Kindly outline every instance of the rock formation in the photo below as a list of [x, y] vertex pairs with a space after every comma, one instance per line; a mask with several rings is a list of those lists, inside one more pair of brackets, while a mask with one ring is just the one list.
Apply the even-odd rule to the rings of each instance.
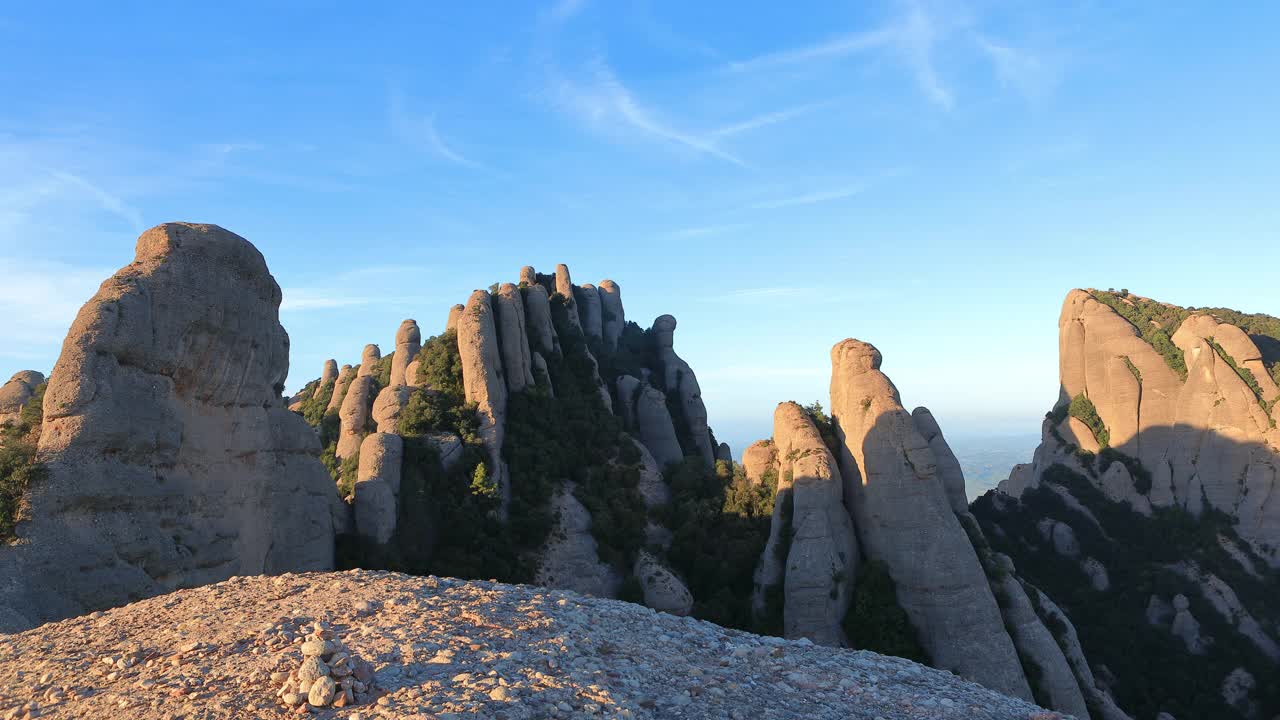
[[520, 292], [516, 286], [510, 283], [503, 283], [493, 298], [493, 308], [495, 315], [495, 326], [498, 332], [504, 373], [509, 391], [514, 393], [534, 384], [531, 355], [526, 329], [526, 320], [523, 302]]
[[316, 386], [315, 396], [319, 396], [323, 388], [330, 383], [335, 383], [338, 377], [339, 370], [335, 359], [328, 359], [324, 364], [319, 382]]
[[507, 388], [489, 293], [483, 290], [477, 290], [470, 296], [465, 310], [457, 319], [457, 338], [462, 367], [466, 401], [477, 403], [480, 420], [479, 433], [489, 455], [488, 472], [498, 488], [504, 509], [510, 496], [502, 450], [507, 399]]
[[701, 397], [701, 391], [695, 374], [690, 366], [676, 354], [673, 348], [673, 338], [677, 323], [672, 315], [662, 315], [655, 320], [652, 328], [663, 373], [666, 392], [678, 398], [682, 412], [684, 429], [700, 456], [707, 465], [713, 464], [715, 457], [707, 421], [707, 412]]
[[606, 279], [601, 282], [598, 288], [598, 292], [601, 306], [603, 340], [607, 349], [615, 351], [626, 323], [625, 313], [618, 284], [611, 280]]
[[326, 414], [339, 411], [344, 400], [351, 383], [356, 377], [357, 369], [349, 365], [343, 365], [335, 382], [335, 386], [333, 394], [326, 409]]
[[354, 490], [354, 502], [356, 529], [359, 534], [381, 544], [388, 543], [394, 534], [397, 523], [397, 501], [400, 489], [403, 442], [400, 436], [389, 432], [377, 432], [367, 436], [361, 444], [357, 479]]
[[917, 407], [911, 414], [916, 429], [927, 443], [935, 458], [937, 476], [942, 484], [953, 511], [960, 515], [968, 512], [968, 502], [965, 490], [963, 472], [958, 460], [943, 437], [940, 427], [930, 411], [924, 407]]
[[658, 611], [680, 616], [688, 616], [692, 609], [693, 598], [686, 586], [669, 570], [665, 567], [649, 552], [642, 550], [638, 553], [632, 573], [642, 585], [644, 605]]
[[304, 421], [284, 407], [280, 394], [288, 369], [289, 338], [277, 319], [282, 295], [261, 254], [246, 240], [214, 225], [172, 223], [146, 230], [137, 241], [135, 260], [104, 282], [73, 323], [47, 386], [38, 456], [48, 470], [47, 477], [29, 490], [30, 518], [18, 526], [19, 544], [0, 548], [0, 615], [15, 623], [36, 624], [180, 588], [214, 582], [231, 576], [331, 568], [337, 498], [328, 474], [318, 460], [318, 441]]
[[0, 426], [11, 423], [15, 424], [19, 421], [22, 408], [32, 397], [40, 385], [45, 383], [44, 375], [36, 371], [27, 370], [16, 372], [0, 389]]
[[935, 665], [1015, 697], [1030, 698], [1030, 690], [981, 565], [950, 504], [938, 475], [936, 458], [900, 401], [896, 387], [880, 370], [881, 354], [873, 346], [850, 338], [833, 346], [831, 393], [832, 421], [841, 446], [840, 471], [851, 497], [857, 534], [869, 558], [884, 563], [895, 584], [898, 598]]
[[412, 395], [412, 388], [404, 385], [390, 385], [380, 391], [373, 403], [371, 411], [371, 418], [376, 431], [380, 433], [393, 433], [398, 432], [398, 425], [402, 411], [409, 401]]
[[392, 359], [390, 386], [403, 386], [411, 383], [407, 373], [408, 366], [417, 356], [421, 348], [421, 332], [415, 319], [405, 319], [398, 329], [395, 337], [396, 349]]
[[381, 353], [379, 347], [374, 344], [367, 344], [363, 350], [362, 354], [361, 363], [358, 369], [357, 377], [362, 377], [372, 375], [377, 372], [381, 359]]
[[358, 452], [362, 441], [370, 429], [371, 413], [377, 386], [376, 380], [373, 376], [366, 374], [357, 376], [351, 383], [345, 395], [339, 412], [340, 422], [340, 430], [335, 454], [338, 459], [343, 459]]
[[[768, 587], [782, 581], [784, 589], [784, 636], [790, 638], [806, 637], [819, 644], [842, 646], [845, 640], [841, 624], [848, 609], [857, 566], [858, 550], [851, 521], [843, 500], [843, 482], [835, 460], [808, 414], [795, 402], [784, 402], [775, 409], [773, 442], [776, 448], [778, 477], [784, 478], [785, 492], [779, 493], [769, 540], [763, 555], [756, 593], [762, 595]], [[790, 539], [784, 563], [778, 563], [779, 546], [785, 533]], [[784, 504], [790, 507], [789, 514], [779, 510]], [[757, 608], [764, 602], [761, 596], [755, 600]]]
[[775, 445], [772, 439], [756, 441], [743, 452], [742, 463], [748, 480], [757, 485], [763, 483], [765, 473], [772, 469], [776, 470], [777, 453]]
[[580, 301], [580, 312], [584, 332], [588, 338], [603, 339], [603, 323], [601, 301], [597, 288], [591, 284], [585, 284], [578, 287], [577, 297]]
[[683, 454], [664, 396], [661, 391], [631, 376], [621, 376], [618, 380], [619, 411], [626, 427], [634, 429], [640, 440], [662, 467], [683, 460]]
[[582, 325], [575, 297], [574, 288], [567, 265], [562, 263], [556, 266], [554, 278], [555, 282], [555, 292], [563, 297], [565, 305], [568, 324], [578, 330], [582, 330]]
[[526, 315], [529, 331], [529, 343], [533, 351], [543, 354], [544, 357], [559, 353], [559, 345], [553, 325], [548, 295], [546, 289], [538, 284], [531, 284], [523, 293]]
[[564, 483], [557, 491], [551, 503], [555, 518], [555, 525], [545, 546], [539, 554], [538, 571], [535, 577], [536, 584], [598, 597], [616, 598], [623, 579], [614, 568], [600, 560], [596, 542], [591, 532], [592, 518], [586, 507], [573, 496], [573, 483]]
[[463, 304], [456, 304], [450, 308], [446, 325], [446, 332], [452, 330], [456, 330], [459, 318], [461, 317], [466, 308]]

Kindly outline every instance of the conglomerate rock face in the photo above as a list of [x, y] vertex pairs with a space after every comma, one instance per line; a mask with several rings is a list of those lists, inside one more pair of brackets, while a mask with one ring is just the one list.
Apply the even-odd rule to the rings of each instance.
[[699, 455], [709, 467], [715, 461], [715, 449], [712, 444], [707, 420], [708, 416], [701, 395], [701, 390], [692, 368], [676, 354], [673, 348], [677, 320], [672, 315], [663, 315], [655, 319], [652, 327], [663, 372], [666, 392], [677, 397], [682, 411], [685, 429]]
[[[1170, 346], [1160, 352], [1142, 336], [1142, 332], [1093, 291], [1073, 290], [1066, 296], [1059, 319], [1060, 395], [1056, 411], [1064, 414], [1072, 399], [1088, 398], [1108, 436], [1095, 438], [1095, 431], [1072, 414], [1053, 427], [1047, 427], [1032, 465], [1001, 487], [1016, 498], [1056, 463], [1071, 467], [1076, 448], [1097, 453], [1105, 446], [1137, 460], [1150, 476], [1150, 489], [1124, 488], [1112, 478], [1108, 493], [1120, 495], [1135, 508], [1179, 506], [1198, 514], [1209, 507], [1237, 518], [1237, 532], [1275, 567], [1280, 567], [1280, 436], [1273, 415], [1280, 392], [1263, 361], [1263, 353], [1249, 334], [1208, 314], [1190, 313], [1171, 334]], [[1177, 355], [1185, 366], [1185, 380], [1166, 358]], [[1115, 300], [1132, 305], [1154, 302], [1134, 296]], [[1251, 388], [1244, 375], [1252, 377], [1256, 388]]]
[[40, 385], [45, 383], [45, 376], [37, 371], [27, 370], [15, 373], [0, 389], [0, 426], [10, 423], [17, 423], [20, 417], [22, 409], [31, 399]]
[[247, 240], [214, 225], [172, 223], [149, 229], [138, 238], [135, 260], [104, 282], [73, 323], [47, 386], [38, 458], [48, 469], [47, 478], [29, 489], [30, 518], [18, 526], [19, 543], [0, 548], [0, 609], [34, 624], [173, 590], [242, 575], [333, 567], [333, 524], [338, 502], [330, 477], [318, 460], [317, 438], [301, 418], [285, 409], [280, 395], [288, 369], [289, 338], [277, 320], [281, 293], [262, 256]]
[[1010, 695], [1031, 698], [1030, 689], [979, 560], [952, 508], [937, 473], [937, 460], [909, 413], [902, 407], [896, 387], [880, 370], [881, 355], [873, 345], [848, 338], [832, 348], [831, 408], [833, 424], [841, 444], [840, 470], [851, 495], [854, 522], [859, 539], [869, 558], [884, 563], [896, 586], [897, 596], [935, 665]]
[[[553, 717], [712, 718], [770, 718], [778, 720], [846, 720], [851, 717], [895, 720], [1065, 720], [1059, 715], [903, 659], [754, 635], [625, 603], [537, 587], [362, 571], [237, 578], [112, 610], [99, 619], [83, 617], [10, 637], [0, 644], [0, 714], [34, 702], [42, 719], [121, 718], [156, 720], [178, 716], [218, 720], [283, 716], [277, 697], [279, 680], [297, 668], [299, 644], [318, 622], [328, 619], [352, 656], [372, 664], [372, 675], [358, 676], [377, 692], [371, 702], [321, 716], [372, 720], [469, 716], [530, 720]], [[62, 701], [48, 702], [53, 687]]]
[[421, 349], [421, 332], [416, 320], [407, 319], [402, 322], [395, 336], [396, 348], [392, 360], [390, 386], [401, 386], [410, 384], [407, 372], [408, 366], [416, 357]]
[[507, 387], [490, 295], [485, 290], [476, 290], [469, 299], [465, 309], [457, 319], [457, 336], [466, 400], [477, 404], [480, 421], [479, 433], [489, 455], [489, 472], [499, 490], [505, 506], [510, 494], [505, 466], [501, 454], [504, 437], [507, 399]]

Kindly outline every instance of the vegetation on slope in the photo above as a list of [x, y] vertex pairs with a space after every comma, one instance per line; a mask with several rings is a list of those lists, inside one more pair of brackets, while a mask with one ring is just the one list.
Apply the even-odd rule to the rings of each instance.
[[[1043, 486], [1026, 491], [1014, 511], [999, 512], [990, 493], [978, 499], [971, 507], [995, 549], [1011, 556], [1023, 577], [1046, 593], [1070, 616], [1093, 666], [1106, 665], [1118, 679], [1112, 689], [1120, 705], [1136, 717], [1153, 717], [1162, 710], [1179, 717], [1241, 717], [1224, 703], [1218, 688], [1225, 675], [1238, 666], [1251, 668], [1260, 685], [1254, 696], [1267, 718], [1280, 710], [1280, 683], [1272, 673], [1258, 672], [1274, 667], [1257, 648], [1228, 625], [1202, 595], [1198, 587], [1169, 566], [1190, 561], [1230, 583], [1242, 601], [1272, 633], [1280, 624], [1280, 610], [1272, 600], [1280, 590], [1280, 573], [1267, 569], [1260, 579], [1249, 574], [1221, 547], [1220, 536], [1250, 555], [1247, 544], [1240, 541], [1228, 516], [1210, 509], [1197, 519], [1181, 508], [1159, 508], [1148, 518], [1134, 512], [1125, 504], [1110, 501], [1090, 480], [1058, 464], [1046, 471], [1042, 481], [1066, 488], [1099, 520], [1100, 528], [1082, 513], [1068, 506], [1053, 489]], [[1171, 635], [1167, 626], [1152, 626], [1145, 621], [1146, 607], [1153, 593], [1168, 601], [1176, 594], [1186, 595], [1203, 634], [1215, 640], [1204, 656], [1190, 656], [1182, 642]], [[1036, 524], [1046, 517], [1065, 522], [1074, 529], [1083, 556], [1096, 558], [1106, 566], [1112, 584], [1108, 592], [1095, 591], [1078, 561], [1058, 555], [1041, 538]], [[1255, 556], [1255, 564], [1260, 571], [1268, 566]]]
[[0, 545], [16, 539], [14, 533], [17, 522], [23, 518], [23, 497], [32, 484], [43, 479], [46, 473], [45, 467], [35, 461], [36, 451], [43, 419], [43, 401], [46, 384], [41, 384], [35, 388], [33, 395], [24, 405], [17, 423], [7, 423], [0, 428]]
[[1171, 338], [1183, 321], [1192, 314], [1190, 310], [1129, 295], [1126, 289], [1118, 293], [1111, 291], [1091, 291], [1094, 298], [1110, 307], [1134, 326], [1144, 340], [1162, 356], [1168, 366], [1182, 378], [1186, 379], [1187, 371], [1184, 354], [1173, 342]]

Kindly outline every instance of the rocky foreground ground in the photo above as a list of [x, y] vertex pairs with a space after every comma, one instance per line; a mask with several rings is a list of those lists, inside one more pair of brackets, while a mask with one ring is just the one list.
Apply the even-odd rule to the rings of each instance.
[[[747, 634], [692, 619], [657, 613], [641, 606], [532, 587], [366, 571], [236, 578], [0, 637], [0, 718], [105, 718], [210, 720], [216, 718], [273, 718], [304, 714], [345, 720], [479, 718], [518, 720], [540, 718], [856, 718], [875, 719], [940, 718], [1053, 720], [1063, 717], [941, 672], [900, 659]], [[280, 698], [281, 686], [303, 660], [303, 644], [318, 622], [331, 629], [352, 654], [372, 663], [375, 672], [363, 704], [339, 708], [288, 707]]]

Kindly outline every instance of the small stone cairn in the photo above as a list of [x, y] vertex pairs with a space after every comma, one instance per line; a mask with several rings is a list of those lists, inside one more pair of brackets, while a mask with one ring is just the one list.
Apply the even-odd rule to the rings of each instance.
[[272, 680], [284, 683], [277, 694], [285, 706], [301, 714], [322, 708], [338, 708], [367, 703], [373, 684], [374, 669], [371, 663], [355, 657], [340, 641], [328, 623], [322, 621], [314, 623], [312, 632], [301, 645], [302, 662], [296, 671], [274, 673]]

